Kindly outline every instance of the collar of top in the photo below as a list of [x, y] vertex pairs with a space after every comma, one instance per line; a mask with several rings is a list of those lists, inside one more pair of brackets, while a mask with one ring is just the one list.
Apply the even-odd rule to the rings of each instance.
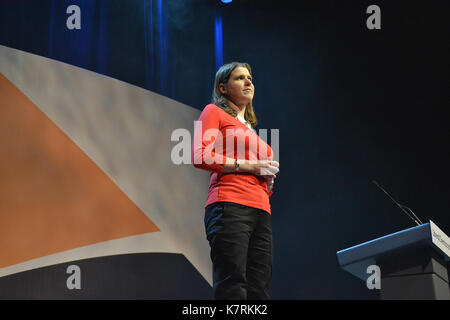
[[236, 118], [240, 121], [250, 129], [253, 129], [249, 123], [242, 117], [239, 115], [238, 114]]

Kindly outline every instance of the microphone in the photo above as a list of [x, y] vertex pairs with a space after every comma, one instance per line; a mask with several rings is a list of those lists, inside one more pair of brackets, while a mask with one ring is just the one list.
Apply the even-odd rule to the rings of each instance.
[[420, 220], [414, 213], [411, 209], [399, 203], [383, 188], [379, 185], [377, 181], [373, 180], [372, 179], [372, 183], [373, 183], [387, 195], [402, 211], [418, 225], [422, 225], [423, 224]]

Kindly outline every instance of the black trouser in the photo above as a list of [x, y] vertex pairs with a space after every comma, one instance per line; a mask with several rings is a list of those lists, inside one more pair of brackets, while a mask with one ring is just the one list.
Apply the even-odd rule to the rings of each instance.
[[271, 217], [266, 211], [230, 202], [217, 202], [205, 207], [205, 230], [211, 249], [210, 255], [213, 265], [213, 286], [215, 299], [269, 299], [269, 287], [272, 273], [273, 251]]

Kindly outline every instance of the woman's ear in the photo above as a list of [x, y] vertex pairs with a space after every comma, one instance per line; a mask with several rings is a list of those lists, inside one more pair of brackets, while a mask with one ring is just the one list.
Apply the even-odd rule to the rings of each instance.
[[226, 91], [226, 87], [224, 83], [220, 83], [219, 86], [219, 90], [222, 95], [226, 94], [227, 90]]

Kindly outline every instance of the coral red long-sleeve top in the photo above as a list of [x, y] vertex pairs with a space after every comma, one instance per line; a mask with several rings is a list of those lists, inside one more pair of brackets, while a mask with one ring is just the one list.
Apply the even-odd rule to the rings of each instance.
[[247, 173], [222, 173], [223, 166], [226, 162], [226, 158], [249, 160], [273, 160], [273, 152], [271, 147], [253, 131], [241, 122], [214, 104], [209, 104], [204, 109], [195, 125], [194, 138], [192, 148], [192, 160], [195, 167], [210, 171], [210, 182], [208, 195], [206, 200], [205, 207], [215, 202], [221, 201], [232, 202], [264, 210], [271, 214], [269, 198], [274, 190], [268, 191], [266, 179]]

